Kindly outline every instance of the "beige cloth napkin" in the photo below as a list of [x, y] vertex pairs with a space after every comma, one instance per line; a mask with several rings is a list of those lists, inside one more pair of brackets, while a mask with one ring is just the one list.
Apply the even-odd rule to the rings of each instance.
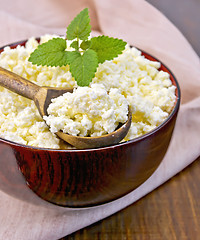
[[149, 4], [143, 0], [85, 0], [81, 1], [75, 0], [20, 0], [16, 1], [12, 0], [0, 0], [0, 45], [3, 45], [33, 36], [38, 36], [47, 33], [65, 34], [65, 28], [69, 23], [73, 17], [85, 7], [89, 7], [91, 16], [93, 29], [106, 35], [122, 38], [131, 44], [140, 48], [150, 53], [158, 58], [166, 64], [174, 73], [180, 84], [182, 92], [182, 102], [174, 134], [168, 151], [162, 163], [153, 175], [142, 185], [134, 191], [118, 200], [99, 207], [80, 210], [73, 210], [56, 206], [46, 202], [39, 198], [27, 188], [19, 188], [20, 184], [23, 180], [21, 175], [17, 175], [15, 170], [16, 166], [14, 159], [7, 162], [8, 156], [2, 158], [6, 146], [2, 148], [0, 158], [0, 239], [13, 240], [55, 240], [60, 238], [106, 217], [120, 210], [136, 201], [166, 181], [184, 168], [196, 159], [200, 154], [200, 65], [199, 58], [183, 36], [170, 21], [157, 10]]

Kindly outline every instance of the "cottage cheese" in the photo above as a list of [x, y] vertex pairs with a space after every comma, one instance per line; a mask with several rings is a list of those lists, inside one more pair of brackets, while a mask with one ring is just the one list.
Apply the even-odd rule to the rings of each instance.
[[[91, 84], [89, 87], [78, 87], [71, 74], [68, 67], [45, 67], [32, 65], [28, 60], [30, 53], [38, 46], [38, 42], [34, 38], [30, 38], [24, 47], [19, 45], [16, 49], [11, 49], [7, 46], [0, 55], [0, 66], [16, 73], [41, 86], [64, 87], [72, 87], [77, 89], [71, 94], [66, 94], [58, 98], [58, 104], [54, 99], [49, 111], [50, 116], [46, 118], [47, 123], [51, 125], [51, 132], [48, 128], [39, 114], [33, 102], [7, 90], [0, 86], [0, 137], [19, 143], [38, 147], [51, 148], [63, 148], [63, 143], [54, 134], [57, 130], [62, 129], [70, 134], [83, 136], [87, 135], [98, 136], [113, 131], [119, 122], [125, 122], [127, 118], [127, 106], [129, 105], [132, 112], [132, 122], [130, 130], [128, 134], [124, 140], [132, 139], [150, 131], [162, 123], [167, 118], [173, 107], [176, 99], [175, 92], [175, 88], [170, 81], [168, 73], [158, 70], [160, 66], [160, 62], [151, 61], [143, 57], [140, 51], [135, 48], [131, 48], [127, 46], [123, 53], [112, 61], [107, 61], [102, 64], [100, 64]], [[40, 38], [42, 43], [53, 37], [52, 36], [47, 35]], [[63, 118], [62, 114], [67, 115], [67, 120]], [[61, 104], [64, 100], [67, 104]], [[60, 105], [60, 110], [56, 107]]]
[[44, 118], [47, 123], [50, 127], [50, 131], [54, 133], [61, 130], [65, 133], [73, 135], [86, 136], [90, 136], [94, 137], [103, 135], [114, 131], [120, 123], [126, 122], [128, 118], [128, 103], [125, 97], [121, 94], [119, 90], [115, 88], [110, 89], [109, 94], [105, 89], [104, 85], [100, 84], [91, 84], [91, 87], [79, 87], [72, 92], [74, 93], [67, 93], [57, 98], [53, 99], [47, 110], [49, 116], [45, 116]]

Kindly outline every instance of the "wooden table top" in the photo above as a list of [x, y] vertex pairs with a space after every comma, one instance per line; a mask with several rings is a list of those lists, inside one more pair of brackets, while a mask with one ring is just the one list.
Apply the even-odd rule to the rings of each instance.
[[[107, 218], [88, 227], [78, 231], [62, 239], [63, 240], [200, 240], [200, 156], [195, 162], [161, 186], [135, 203], [123, 210]], [[167, 0], [169, 1], [161, 0], [147, 0], [160, 10], [182, 31], [198, 54], [200, 56], [200, 46], [199, 42], [200, 36], [199, 26], [200, 14], [198, 14], [200, 5], [200, 0]]]
[[200, 157], [194, 163], [161, 186], [152, 192], [128, 207], [113, 215], [84, 229], [78, 231], [61, 240], [199, 240], [200, 238]]

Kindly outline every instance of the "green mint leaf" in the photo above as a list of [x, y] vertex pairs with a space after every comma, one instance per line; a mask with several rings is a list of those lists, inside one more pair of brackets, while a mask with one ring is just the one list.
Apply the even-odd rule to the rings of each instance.
[[65, 40], [61, 38], [54, 38], [38, 46], [38, 48], [33, 52], [31, 54], [28, 60], [34, 64], [38, 65], [47, 66], [64, 66], [68, 64], [68, 52], [65, 51], [66, 47], [66, 40]]
[[49, 66], [64, 66], [69, 65], [71, 74], [76, 79], [78, 86], [88, 86], [94, 77], [99, 63], [102, 63], [107, 60], [111, 60], [119, 55], [125, 49], [126, 43], [122, 40], [115, 38], [111, 38], [106, 36], [94, 37], [89, 41], [89, 37], [91, 32], [90, 18], [89, 17], [88, 8], [85, 8], [74, 18], [67, 28], [66, 35], [66, 40], [76, 40], [71, 43], [70, 47], [74, 48], [76, 51], [67, 51], [67, 44], [65, 39], [61, 38], [54, 38], [45, 43], [39, 45], [37, 49], [29, 56], [29, 61], [36, 65]]
[[78, 85], [81, 86], [88, 86], [92, 80], [95, 75], [96, 70], [98, 65], [98, 60], [96, 52], [90, 49], [84, 52], [82, 56], [81, 53], [77, 51], [75, 51], [69, 52], [69, 56], [70, 67], [70, 71], [77, 82]]
[[84, 50], [88, 49], [90, 47], [91, 41], [83, 41], [80, 46], [81, 49]]
[[79, 49], [78, 41], [73, 41], [70, 46], [71, 47], [77, 50]]
[[67, 28], [67, 33], [66, 31], [67, 38], [68, 40], [72, 40], [76, 38], [83, 40], [87, 40], [90, 34], [91, 30], [90, 20], [88, 10], [88, 8], [86, 8], [80, 12], [72, 21]]
[[106, 36], [100, 36], [98, 37], [93, 37], [91, 40], [91, 42], [90, 49], [94, 50], [97, 53], [98, 57], [99, 63], [103, 63], [106, 60], [111, 60], [121, 54], [123, 50], [124, 50], [127, 43], [120, 39], [110, 37]]

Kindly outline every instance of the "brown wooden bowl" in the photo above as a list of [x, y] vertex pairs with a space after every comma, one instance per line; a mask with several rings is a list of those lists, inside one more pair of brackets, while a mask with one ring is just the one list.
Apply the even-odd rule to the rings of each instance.
[[[57, 150], [45, 149], [27, 146], [9, 141], [4, 139], [0, 139], [0, 151], [5, 145], [12, 149], [15, 159], [11, 160], [16, 161], [24, 177], [26, 182], [30, 189], [43, 199], [54, 204], [66, 207], [77, 208], [90, 207], [106, 203], [117, 199], [134, 190], [149, 178], [157, 168], [162, 160], [167, 150], [173, 131], [180, 103], [180, 88], [174, 76], [168, 68], [162, 63], [160, 69], [169, 73], [172, 82], [176, 87], [176, 95], [177, 99], [174, 108], [168, 118], [159, 126], [150, 132], [144, 135], [129, 141], [112, 146], [97, 149], [77, 150]], [[142, 52], [145, 57], [151, 60], [161, 61], [144, 52]], [[13, 44], [10, 47], [14, 48], [18, 45], [24, 45], [26, 41]], [[4, 48], [0, 48], [0, 53], [3, 49]]]

